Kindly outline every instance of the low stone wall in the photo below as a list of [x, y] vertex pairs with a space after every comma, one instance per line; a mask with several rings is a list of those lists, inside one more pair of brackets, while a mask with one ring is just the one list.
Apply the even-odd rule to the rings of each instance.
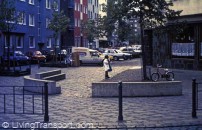
[[42, 88], [40, 87], [45, 85], [44, 84], [46, 81], [48, 84], [48, 94], [60, 94], [61, 92], [61, 87], [56, 87], [56, 82], [54, 81], [44, 80], [32, 78], [29, 76], [24, 76], [24, 86], [33, 86], [31, 87], [25, 87], [25, 90], [32, 92], [42, 93]]
[[[124, 97], [130, 97], [155, 96], [175, 96], [182, 95], [182, 82], [180, 81], [162, 81], [160, 82], [123, 82], [122, 86], [123, 94]], [[92, 83], [92, 97], [117, 97], [118, 95], [118, 83], [116, 82], [98, 82], [96, 83]]]
[[42, 72], [35, 74], [35, 78], [39, 79], [43, 79], [44, 77], [48, 77], [54, 75], [60, 74], [61, 72], [61, 70], [52, 70], [50, 71]]

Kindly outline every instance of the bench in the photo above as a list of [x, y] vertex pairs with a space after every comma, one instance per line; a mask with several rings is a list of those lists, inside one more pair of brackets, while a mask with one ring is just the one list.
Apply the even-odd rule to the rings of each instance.
[[41, 79], [48, 80], [57, 81], [61, 80], [66, 79], [66, 74], [65, 73], [61, 73], [61, 70], [52, 70], [50, 71], [42, 72], [35, 74], [35, 78], [37, 79]]
[[56, 87], [56, 82], [54, 81], [44, 80], [40, 79], [36, 79], [29, 76], [24, 76], [24, 86], [33, 86], [31, 87], [25, 87], [25, 91], [26, 90], [31, 92], [42, 93], [42, 88], [40, 87], [45, 85], [44, 84], [46, 81], [48, 84], [48, 94], [60, 94], [61, 92], [61, 87]]
[[61, 70], [57, 69], [59, 70], [52, 70], [50, 71], [42, 72], [35, 74], [35, 78], [40, 79], [44, 79], [42, 78], [48, 77], [54, 75], [60, 74], [61, 72]]
[[[124, 97], [142, 97], [147, 96], [145, 97], [158, 96], [177, 96], [182, 95], [182, 82], [180, 81], [167, 81], [163, 82], [123, 82], [122, 88]], [[118, 83], [116, 82], [99, 82], [95, 83], [92, 83], [92, 97], [118, 97]]]
[[48, 80], [57, 81], [61, 80], [66, 79], [66, 74], [62, 73], [60, 74], [54, 75], [42, 78], [44, 80]]

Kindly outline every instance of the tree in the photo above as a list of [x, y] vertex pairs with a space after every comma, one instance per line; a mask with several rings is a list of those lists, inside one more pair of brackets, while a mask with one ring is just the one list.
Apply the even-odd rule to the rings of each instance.
[[179, 16], [182, 11], [177, 11], [170, 9], [171, 5], [172, 7], [173, 5], [172, 1], [167, 2], [167, 0], [114, 0], [114, 7], [112, 11], [109, 11], [112, 13], [113, 11], [113, 15], [109, 15], [108, 17], [110, 17], [112, 19], [116, 19], [117, 21], [125, 19], [135, 18], [139, 18], [141, 41], [142, 46], [143, 62], [143, 79], [147, 79], [146, 74], [146, 66], [145, 47], [143, 34], [143, 30], [147, 28], [153, 28], [161, 26], [165, 26], [168, 18]]
[[[55, 54], [56, 52], [56, 47], [58, 46], [57, 44], [57, 40], [59, 36], [60, 33], [66, 31], [69, 21], [69, 18], [67, 18], [63, 11], [59, 12], [58, 11], [54, 11], [52, 15], [53, 16], [52, 19], [51, 19], [49, 24], [48, 27], [50, 30], [54, 31], [54, 35], [53, 36], [55, 40], [55, 46], [54, 44], [55, 50]], [[57, 53], [56, 56], [57, 57]], [[57, 60], [57, 58], [55, 59]]]
[[6, 56], [7, 54], [8, 64], [7, 69], [10, 70], [10, 45], [11, 47], [10, 42], [10, 33], [14, 30], [16, 29], [16, 25], [18, 18], [17, 20], [17, 15], [15, 14], [16, 12], [14, 4], [15, 1], [13, 0], [4, 0], [0, 1], [0, 30], [6, 34], [6, 38], [7, 44], [6, 42], [7, 49]]
[[93, 42], [94, 39], [99, 37], [99, 33], [97, 25], [97, 22], [94, 20], [90, 19], [86, 21], [82, 21], [81, 24], [81, 30], [85, 35], [86, 33], [87, 38], [89, 42]]
[[105, 17], [103, 18], [102, 19], [100, 15], [97, 19], [90, 19], [86, 21], [82, 21], [81, 24], [81, 29], [82, 33], [86, 34], [87, 38], [89, 42], [93, 42], [94, 40], [94, 39], [108, 35], [106, 33], [106, 28], [104, 23], [105, 21]]
[[104, 23], [106, 28], [105, 28], [107, 32], [109, 40], [110, 39], [111, 39], [112, 34], [117, 36], [118, 40], [119, 41], [123, 41], [128, 40], [129, 36], [128, 35], [132, 30], [130, 26], [129, 20], [125, 17], [125, 13], [124, 15], [122, 8], [123, 9], [121, 0], [117, 0], [113, 1], [108, 1], [107, 5], [103, 5], [103, 12], [105, 12], [107, 13], [107, 17], [105, 19], [105, 23]]

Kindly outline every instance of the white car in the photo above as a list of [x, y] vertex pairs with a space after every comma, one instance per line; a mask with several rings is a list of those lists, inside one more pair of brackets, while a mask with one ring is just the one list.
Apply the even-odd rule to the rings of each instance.
[[77, 52], [79, 55], [80, 64], [94, 64], [103, 65], [103, 58], [101, 57], [100, 56], [98, 51], [97, 50], [93, 50], [88, 48], [82, 47], [73, 47], [72, 49], [72, 53]]
[[102, 54], [106, 55], [113, 56], [113, 59], [116, 60], [122, 59], [126, 60], [131, 57], [131, 54], [126, 53], [122, 53], [120, 50], [112, 49], [109, 49], [105, 50], [106, 51]]

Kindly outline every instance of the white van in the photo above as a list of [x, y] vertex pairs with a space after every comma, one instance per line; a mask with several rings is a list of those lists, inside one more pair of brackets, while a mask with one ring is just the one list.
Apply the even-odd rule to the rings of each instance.
[[103, 63], [103, 58], [101, 57], [100, 56], [98, 51], [97, 50], [93, 50], [88, 48], [82, 47], [72, 47], [72, 53], [77, 52], [79, 53], [79, 59], [81, 64], [95, 64], [102, 65]]

